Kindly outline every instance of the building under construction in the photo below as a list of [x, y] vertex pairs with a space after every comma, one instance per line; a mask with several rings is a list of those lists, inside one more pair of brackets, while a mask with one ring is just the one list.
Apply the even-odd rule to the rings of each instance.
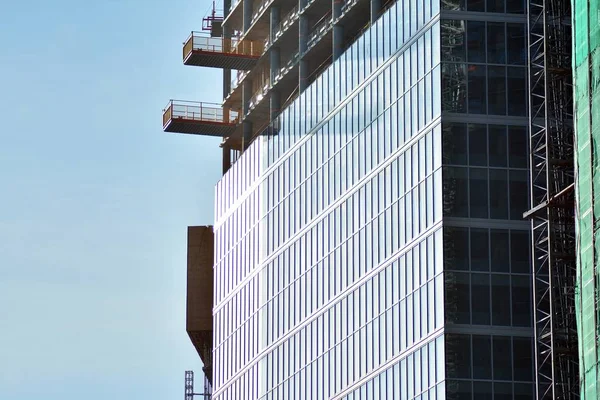
[[[212, 259], [212, 269], [188, 287], [188, 307], [212, 310], [212, 334], [203, 318], [193, 325], [188, 312], [188, 331], [206, 366], [214, 399], [484, 399], [532, 399], [535, 395], [531, 228], [523, 216], [530, 208], [537, 236], [549, 225], [562, 186], [539, 194], [541, 182], [532, 188], [534, 208], [528, 203], [529, 178], [548, 177], [546, 164], [536, 164], [535, 175], [528, 166], [528, 125], [540, 126], [532, 138], [549, 137], [551, 113], [528, 118], [528, 45], [535, 61], [535, 33], [546, 21], [528, 23], [526, 3], [518, 1], [445, 0], [441, 2], [421, 0], [226, 0], [222, 16], [216, 12], [205, 19], [204, 32], [192, 32], [183, 46], [183, 64], [223, 69], [223, 101], [216, 105], [171, 100], [163, 113], [164, 131], [223, 137], [223, 176], [216, 186], [215, 227], [190, 240], [190, 260]], [[550, 273], [550, 261], [569, 259], [553, 247], [544, 265], [536, 265], [537, 282]], [[212, 279], [212, 300], [195, 297], [193, 286]], [[547, 108], [557, 93], [544, 88], [543, 107], [533, 100], [530, 109]], [[543, 62], [534, 76], [566, 73]], [[563, 338], [563, 323], [553, 319], [550, 328], [554, 340]], [[538, 355], [556, 354], [564, 349], [555, 346], [550, 353], [538, 346]], [[573, 184], [565, 171], [559, 185]], [[549, 241], [533, 235], [538, 248]], [[569, 169], [565, 160], [548, 163]]]

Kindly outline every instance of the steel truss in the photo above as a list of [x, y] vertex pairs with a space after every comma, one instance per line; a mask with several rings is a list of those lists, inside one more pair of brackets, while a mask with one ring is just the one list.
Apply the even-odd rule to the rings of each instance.
[[529, 98], [530, 172], [531, 210], [523, 215], [531, 220], [532, 237], [536, 384], [536, 399], [579, 399], [579, 374], [574, 292], [576, 280], [574, 190], [574, 140], [571, 56], [572, 52], [571, 33], [571, 0], [528, 0], [528, 23], [529, 78], [530, 92]]

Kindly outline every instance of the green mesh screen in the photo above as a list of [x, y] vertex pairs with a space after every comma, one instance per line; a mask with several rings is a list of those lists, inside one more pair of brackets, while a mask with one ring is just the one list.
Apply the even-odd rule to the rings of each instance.
[[[600, 316], [598, 304], [600, 299], [600, 275], [598, 271], [600, 265], [600, 169], [600, 42], [600, 0], [572, 0], [573, 18], [573, 58], [574, 80], [576, 148], [575, 160], [577, 167], [576, 193], [577, 199], [578, 269], [576, 298], [581, 384], [581, 399], [590, 400], [598, 400], [600, 393], [599, 338]], [[597, 205], [596, 203], [595, 193], [599, 193]]]

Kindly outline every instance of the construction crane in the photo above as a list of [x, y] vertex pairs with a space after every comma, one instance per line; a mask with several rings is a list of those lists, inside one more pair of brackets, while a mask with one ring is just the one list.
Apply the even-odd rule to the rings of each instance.
[[212, 392], [210, 384], [205, 376], [204, 393], [194, 393], [194, 371], [185, 371], [185, 396], [184, 400], [194, 400], [194, 396], [202, 396], [203, 400], [211, 400], [211, 392]]

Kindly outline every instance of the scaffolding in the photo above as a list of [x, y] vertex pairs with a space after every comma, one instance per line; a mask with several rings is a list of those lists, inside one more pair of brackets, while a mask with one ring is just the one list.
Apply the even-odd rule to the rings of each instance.
[[597, 263], [600, 252], [600, 241], [598, 235], [600, 224], [600, 208], [596, 207], [595, 194], [599, 187], [600, 181], [597, 173], [600, 130], [600, 2], [596, 0], [573, 0], [573, 51], [575, 138], [576, 181], [577, 249], [577, 271], [576, 310], [578, 331], [581, 399], [597, 399], [600, 391], [599, 383], [599, 307], [599, 277]]
[[536, 382], [536, 399], [579, 399], [577, 340], [575, 309], [575, 285], [576, 279], [574, 193], [574, 146], [571, 58], [571, 5], [569, 0], [528, 0], [528, 32], [530, 101], [529, 106], [530, 158], [530, 193], [531, 209], [523, 215], [531, 220], [532, 234]]

